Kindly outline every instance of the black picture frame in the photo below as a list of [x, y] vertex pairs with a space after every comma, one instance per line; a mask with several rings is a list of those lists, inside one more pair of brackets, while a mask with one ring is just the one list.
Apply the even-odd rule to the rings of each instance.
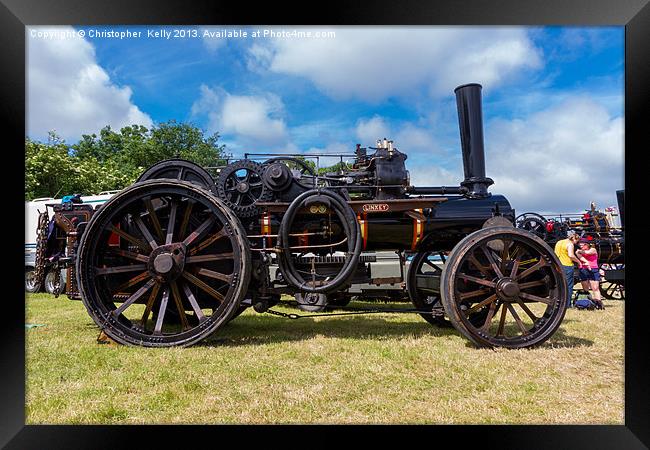
[[625, 208], [627, 237], [626, 260], [640, 259], [643, 228], [647, 221], [643, 216], [645, 189], [643, 172], [648, 165], [643, 158], [647, 145], [642, 145], [650, 101], [650, 20], [649, 0], [545, 0], [539, 1], [505, 0], [497, 1], [477, 0], [344, 2], [340, 0], [302, 6], [267, 2], [254, 5], [246, 2], [168, 0], [112, 1], [64, 0], [2, 0], [0, 7], [0, 47], [2, 75], [0, 111], [6, 128], [3, 157], [5, 179], [3, 248], [11, 257], [6, 259], [1, 334], [2, 362], [0, 393], [0, 445], [10, 448], [118, 448], [135, 446], [136, 440], [144, 439], [150, 448], [167, 448], [178, 437], [192, 447], [207, 442], [224, 445], [237, 445], [233, 439], [263, 437], [264, 442], [286, 445], [291, 441], [309, 444], [316, 435], [321, 442], [337, 443], [360, 429], [364, 432], [365, 445], [395, 437], [410, 439], [417, 438], [434, 445], [479, 445], [483, 448], [648, 448], [650, 441], [650, 398], [647, 339], [644, 330], [645, 321], [640, 276], [642, 264], [628, 264], [626, 286], [628, 300], [625, 305], [625, 425], [619, 426], [439, 426], [395, 427], [307, 426], [258, 427], [230, 426], [204, 427], [200, 426], [25, 426], [25, 339], [22, 276], [11, 262], [22, 253], [20, 240], [15, 236], [22, 223], [23, 199], [14, 184], [21, 182], [25, 133], [25, 25], [174, 24], [249, 24], [410, 25], [625, 25], [625, 181], [627, 197]]

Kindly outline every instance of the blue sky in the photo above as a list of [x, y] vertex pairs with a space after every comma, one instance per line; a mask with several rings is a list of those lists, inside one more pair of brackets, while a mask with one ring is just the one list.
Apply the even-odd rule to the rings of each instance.
[[[109, 124], [116, 128], [133, 123], [149, 125], [173, 119], [193, 123], [209, 132], [219, 132], [229, 151], [238, 157], [245, 152], [351, 152], [357, 142], [367, 147], [385, 136], [410, 157], [407, 162], [414, 185], [456, 185], [463, 178], [454, 87], [469, 82], [482, 83], [487, 175], [496, 180], [491, 192], [506, 194], [517, 211], [576, 212], [587, 208], [591, 200], [603, 207], [615, 205], [615, 190], [623, 188], [624, 29], [620, 27], [304, 27], [298, 28], [228, 27], [247, 31], [247, 37], [205, 37], [204, 32], [221, 33], [225, 27], [183, 27], [197, 37], [147, 38], [147, 30], [173, 32], [175, 27], [77, 27], [35, 27], [27, 30], [28, 66], [28, 137], [44, 140], [52, 128], [70, 143]], [[327, 37], [252, 37], [253, 31], [335, 32]], [[97, 31], [128, 32], [141, 32], [137, 38], [96, 37]]]

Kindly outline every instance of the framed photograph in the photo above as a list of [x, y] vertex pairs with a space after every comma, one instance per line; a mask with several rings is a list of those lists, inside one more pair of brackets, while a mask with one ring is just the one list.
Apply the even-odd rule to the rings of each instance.
[[[210, 440], [214, 430], [236, 438], [252, 431], [280, 437], [286, 433], [353, 430], [377, 436], [395, 429], [503, 447], [647, 448], [647, 350], [643, 346], [637, 269], [625, 270], [643, 219], [629, 210], [643, 194], [641, 151], [636, 149], [647, 105], [649, 7], [644, 0], [614, 6], [605, 2], [486, 3], [469, 1], [428, 4], [334, 5], [317, 18], [268, 13], [275, 7], [174, 2], [106, 5], [63, 0], [53, 3], [3, 2], [3, 111], [10, 134], [7, 173], [24, 173], [25, 293], [6, 306], [3, 445], [12, 448], [127, 445], [136, 434], [156, 439], [191, 428], [198, 438]], [[8, 194], [7, 208], [19, 207]]]

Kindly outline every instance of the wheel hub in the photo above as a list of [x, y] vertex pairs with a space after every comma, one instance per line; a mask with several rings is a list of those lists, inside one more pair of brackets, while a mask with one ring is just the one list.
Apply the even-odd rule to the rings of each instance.
[[248, 183], [244, 182], [239, 182], [236, 187], [237, 191], [241, 193], [245, 193], [248, 192], [249, 188], [249, 187]]
[[149, 260], [148, 269], [152, 275], [161, 281], [170, 281], [176, 279], [183, 272], [185, 261], [186, 252], [185, 245], [181, 243], [162, 245], [155, 249], [150, 255]]
[[496, 286], [497, 294], [502, 300], [507, 301], [512, 301], [519, 295], [520, 291], [519, 284], [513, 279], [508, 277], [504, 277], [498, 281]]

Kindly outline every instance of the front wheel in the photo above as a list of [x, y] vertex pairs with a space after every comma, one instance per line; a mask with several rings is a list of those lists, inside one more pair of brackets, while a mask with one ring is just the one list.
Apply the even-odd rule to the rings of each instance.
[[[446, 314], [456, 329], [476, 345], [486, 347], [525, 348], [543, 343], [558, 329], [566, 311], [567, 284], [559, 260], [550, 247], [541, 239], [528, 231], [506, 227], [491, 227], [474, 232], [459, 242], [449, 255], [441, 275], [441, 295]], [[470, 319], [472, 315], [483, 311], [485, 319], [479, 323]]]

